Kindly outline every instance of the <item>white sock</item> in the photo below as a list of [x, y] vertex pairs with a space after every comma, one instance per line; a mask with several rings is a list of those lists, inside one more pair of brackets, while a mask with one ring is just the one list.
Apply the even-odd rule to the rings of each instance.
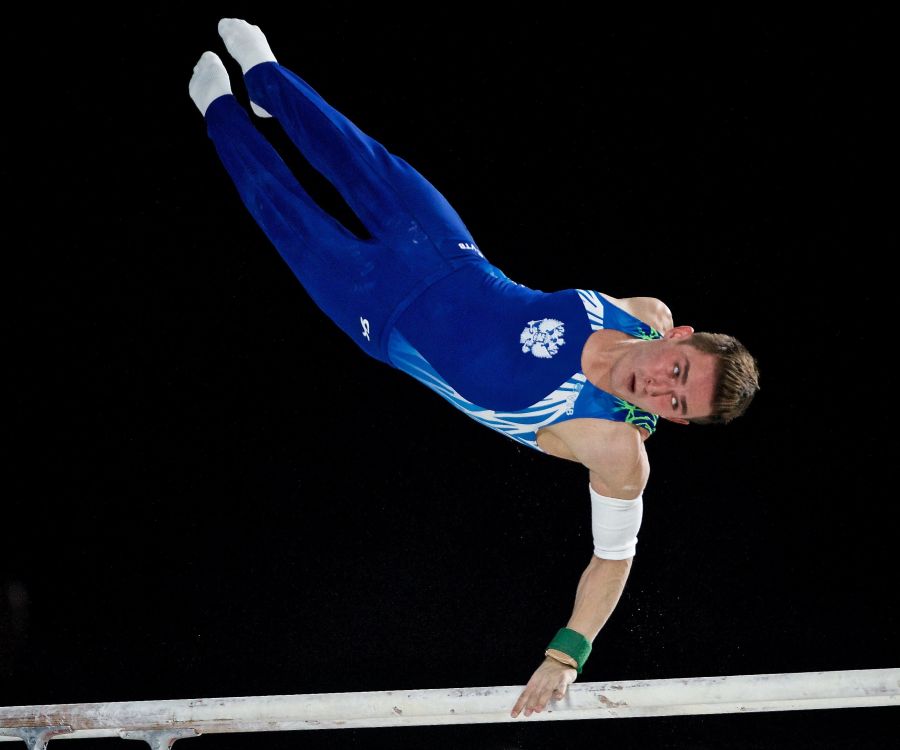
[[208, 107], [213, 101], [221, 96], [232, 93], [229, 76], [225, 67], [218, 55], [210, 51], [205, 51], [193, 69], [193, 74], [189, 84], [189, 92], [192, 99], [204, 117]]
[[276, 62], [276, 59], [263, 33], [260, 28], [241, 19], [223, 18], [218, 22], [218, 31], [226, 46], [229, 53], [239, 64], [244, 74], [256, 65], [265, 62]]
[[[219, 21], [218, 31], [226, 46], [229, 53], [239, 64], [244, 75], [254, 66], [264, 62], [277, 62], [265, 36], [258, 26], [252, 25], [242, 19], [224, 18]], [[255, 114], [261, 117], [271, 117], [271, 114], [250, 100], [251, 108]]]

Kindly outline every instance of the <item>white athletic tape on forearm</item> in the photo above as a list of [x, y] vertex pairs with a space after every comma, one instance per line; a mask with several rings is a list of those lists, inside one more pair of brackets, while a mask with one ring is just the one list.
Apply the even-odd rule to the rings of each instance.
[[592, 528], [594, 544], [594, 554], [600, 558], [612, 560], [622, 560], [634, 556], [637, 542], [637, 533], [641, 525], [643, 506], [641, 494], [634, 501], [608, 497], [598, 494], [589, 483], [592, 507]]

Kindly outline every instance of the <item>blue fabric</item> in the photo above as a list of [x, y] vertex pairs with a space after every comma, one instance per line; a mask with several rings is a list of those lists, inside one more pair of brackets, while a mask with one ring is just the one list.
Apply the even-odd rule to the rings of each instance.
[[208, 133], [244, 204], [318, 306], [369, 355], [386, 362], [388, 335], [397, 314], [428, 284], [469, 263], [480, 261], [482, 257], [468, 229], [446, 199], [408, 163], [389, 152], [327, 103], [302, 78], [275, 62], [254, 66], [244, 76], [250, 99], [274, 116], [309, 163], [338, 189], [372, 237], [360, 239], [320, 208], [294, 177], [281, 157], [252, 124], [247, 113], [231, 94], [214, 99], [205, 113]]
[[654, 430], [656, 418], [592, 386], [581, 371], [581, 352], [589, 335], [604, 326], [649, 339], [660, 335], [589, 289], [547, 293], [515, 283], [484, 257], [462, 220], [438, 190], [404, 160], [392, 154], [339, 113], [298, 76], [276, 62], [258, 64], [244, 75], [250, 99], [273, 115], [308, 162], [337, 188], [372, 236], [361, 239], [320, 208], [299, 183], [280, 156], [253, 125], [248, 114], [231, 94], [214, 99], [205, 113], [207, 131], [241, 199], [316, 304], [369, 355], [410, 374], [489, 427], [536, 449], [535, 432], [541, 426], [583, 416], [630, 422]]
[[517, 284], [486, 262], [460, 270], [432, 285], [405, 309], [391, 336], [389, 351], [393, 364], [419, 380], [476, 421], [538, 451], [536, 432], [542, 427], [578, 418], [596, 418], [630, 423], [654, 433], [658, 417], [593, 386], [581, 370], [581, 355], [588, 337], [596, 330], [613, 329], [637, 338], [652, 339], [662, 335], [592, 290], [569, 290], [547, 293]]

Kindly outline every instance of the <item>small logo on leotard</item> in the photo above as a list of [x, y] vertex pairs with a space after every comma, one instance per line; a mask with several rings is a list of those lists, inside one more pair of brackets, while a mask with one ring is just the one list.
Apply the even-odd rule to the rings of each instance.
[[370, 325], [368, 320], [360, 317], [360, 322], [362, 326], [362, 333], [365, 338], [370, 341]]
[[460, 249], [473, 251], [481, 257], [484, 257], [480, 250], [474, 243], [464, 242], [459, 242], [458, 246]]
[[574, 414], [575, 408], [575, 402], [583, 388], [583, 384], [579, 383], [575, 387], [573, 391], [569, 392], [565, 397], [566, 404], [567, 408], [565, 413], [570, 416]]
[[527, 327], [521, 332], [520, 339], [523, 353], [529, 353], [538, 358], [549, 359], [558, 353], [559, 349], [564, 343], [564, 322], [549, 318], [529, 322]]

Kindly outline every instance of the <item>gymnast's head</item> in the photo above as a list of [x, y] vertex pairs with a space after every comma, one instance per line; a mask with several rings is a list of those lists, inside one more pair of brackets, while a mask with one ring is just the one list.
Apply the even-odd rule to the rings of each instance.
[[682, 341], [681, 345], [692, 347], [699, 352], [714, 356], [714, 386], [710, 412], [707, 416], [690, 418], [689, 422], [697, 424], [726, 424], [744, 413], [759, 389], [759, 374], [757, 361], [740, 341], [732, 336], [719, 333], [695, 332]]
[[745, 412], [759, 389], [759, 374], [756, 360], [736, 337], [718, 333], [695, 332], [689, 325], [670, 328], [662, 339], [635, 341], [627, 356], [619, 361], [611, 374], [617, 391], [625, 394], [626, 400], [644, 410], [658, 415], [669, 421], [681, 424], [727, 424]]

